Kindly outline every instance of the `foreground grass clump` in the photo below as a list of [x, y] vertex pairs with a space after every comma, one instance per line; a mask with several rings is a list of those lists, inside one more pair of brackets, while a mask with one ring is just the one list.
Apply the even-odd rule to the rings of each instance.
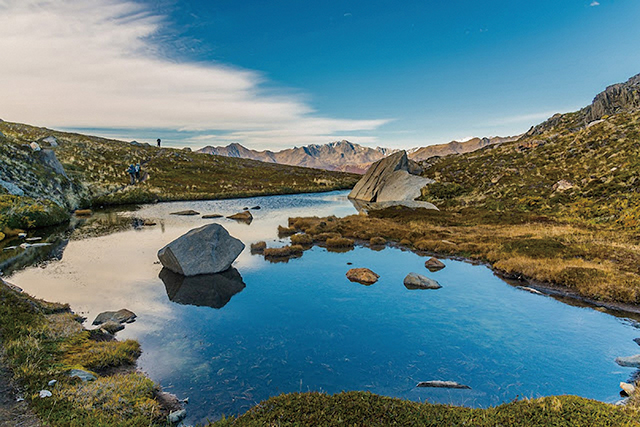
[[8, 195], [0, 195], [0, 232], [6, 227], [13, 229], [26, 229], [50, 226], [59, 224], [69, 220], [70, 216], [69, 212], [54, 202], [46, 199], [38, 200], [28, 197]]
[[527, 426], [589, 427], [596, 426], [639, 426], [637, 409], [624, 408], [574, 396], [562, 396], [518, 401], [487, 409], [475, 409], [415, 402], [375, 395], [367, 392], [344, 392], [332, 396], [320, 393], [309, 393], [281, 395], [264, 401], [240, 417], [222, 420], [211, 425], [216, 427], [235, 426], [387, 426], [391, 425], [406, 426]]
[[[93, 341], [88, 331], [83, 330], [78, 317], [71, 313], [67, 305], [48, 303], [14, 291], [0, 281], [0, 333], [4, 350], [3, 361], [11, 370], [25, 391], [25, 396], [34, 410], [46, 425], [61, 426], [138, 426], [163, 425], [161, 407], [154, 398], [158, 386], [143, 375], [124, 369], [122, 373], [106, 376], [99, 376], [95, 382], [84, 383], [76, 378], [71, 378], [68, 373], [71, 368], [89, 371], [106, 371], [113, 368], [131, 366], [139, 353], [139, 345], [132, 341]], [[38, 396], [41, 389], [47, 389], [53, 393], [51, 397], [43, 399]], [[49, 387], [48, 382], [54, 379], [58, 382]]]
[[304, 251], [303, 247], [299, 245], [289, 245], [291, 246], [286, 246], [278, 248], [270, 248], [264, 249], [263, 253], [266, 258], [284, 258], [296, 256], [301, 256]]

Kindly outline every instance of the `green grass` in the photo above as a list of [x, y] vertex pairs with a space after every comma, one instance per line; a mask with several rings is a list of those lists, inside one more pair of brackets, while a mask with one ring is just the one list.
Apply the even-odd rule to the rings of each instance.
[[390, 426], [507, 426], [549, 426], [584, 427], [607, 426], [616, 427], [640, 425], [637, 410], [630, 408], [624, 408], [573, 396], [560, 396], [518, 401], [486, 409], [475, 409], [415, 402], [380, 396], [366, 392], [349, 392], [330, 395], [314, 392], [310, 393], [279, 395], [263, 402], [239, 417], [227, 419], [211, 424], [216, 427], [239, 426]]
[[[132, 365], [140, 352], [138, 343], [134, 341], [117, 342], [95, 341], [90, 339], [90, 333], [82, 328], [78, 318], [70, 312], [67, 305], [48, 303], [14, 291], [0, 283], [0, 334], [4, 351], [3, 361], [12, 371], [15, 377], [24, 388], [31, 407], [48, 426], [137, 426], [164, 425], [159, 405], [153, 396], [158, 387], [144, 375], [126, 370], [118, 374], [99, 376], [95, 382], [85, 383], [69, 377], [68, 372], [71, 368], [97, 371]], [[49, 398], [42, 399], [37, 395], [41, 389], [49, 389], [54, 395]], [[53, 387], [47, 385], [52, 378], [58, 381]]]

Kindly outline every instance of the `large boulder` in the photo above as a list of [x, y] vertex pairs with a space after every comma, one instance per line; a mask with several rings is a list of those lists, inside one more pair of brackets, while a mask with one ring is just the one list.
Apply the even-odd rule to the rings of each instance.
[[227, 270], [244, 249], [245, 245], [239, 240], [229, 235], [226, 229], [218, 224], [210, 224], [192, 230], [162, 248], [158, 253], [158, 257], [164, 267], [174, 272], [187, 276], [193, 276], [201, 274], [213, 274]]
[[435, 182], [430, 179], [415, 175], [409, 172], [418, 172], [418, 170], [411, 166], [405, 151], [399, 151], [375, 163], [371, 166], [349, 194], [349, 198], [366, 202], [375, 202], [379, 203], [401, 201], [413, 201], [421, 195], [421, 188], [428, 184]]

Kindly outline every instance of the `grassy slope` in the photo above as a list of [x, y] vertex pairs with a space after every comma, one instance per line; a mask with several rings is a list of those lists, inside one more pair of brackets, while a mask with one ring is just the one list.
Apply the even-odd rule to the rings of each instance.
[[[0, 130], [17, 144], [26, 143], [52, 135], [58, 139], [60, 145], [53, 149], [71, 179], [87, 185], [94, 204], [136, 203], [157, 200], [181, 200], [223, 198], [264, 194], [277, 194], [350, 188], [357, 180], [358, 176], [349, 174], [266, 163], [244, 159], [231, 158], [195, 153], [185, 150], [134, 145], [124, 142], [77, 134], [60, 132], [20, 124], [1, 122]], [[130, 177], [124, 171], [130, 163], [143, 163], [143, 170], [150, 174], [147, 181], [134, 187], [127, 186]]]

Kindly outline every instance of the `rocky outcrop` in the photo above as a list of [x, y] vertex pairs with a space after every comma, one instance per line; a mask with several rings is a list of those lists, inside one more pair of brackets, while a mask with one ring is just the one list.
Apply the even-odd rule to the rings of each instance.
[[409, 160], [405, 151], [400, 151], [389, 156], [373, 164], [349, 194], [349, 198], [365, 202], [382, 203], [404, 201], [413, 201], [421, 195], [421, 188], [435, 181], [409, 173], [410, 167]]
[[408, 289], [412, 290], [419, 289], [438, 289], [442, 287], [438, 282], [425, 276], [415, 273], [409, 273], [404, 280], [404, 286]]
[[355, 268], [350, 270], [345, 274], [350, 281], [368, 285], [374, 284], [378, 280], [380, 276], [374, 272], [367, 268]]
[[225, 228], [218, 224], [210, 224], [192, 230], [162, 248], [158, 253], [158, 257], [163, 266], [174, 272], [187, 276], [193, 276], [201, 274], [213, 274], [227, 270], [244, 249], [245, 245], [239, 240], [231, 236]]

